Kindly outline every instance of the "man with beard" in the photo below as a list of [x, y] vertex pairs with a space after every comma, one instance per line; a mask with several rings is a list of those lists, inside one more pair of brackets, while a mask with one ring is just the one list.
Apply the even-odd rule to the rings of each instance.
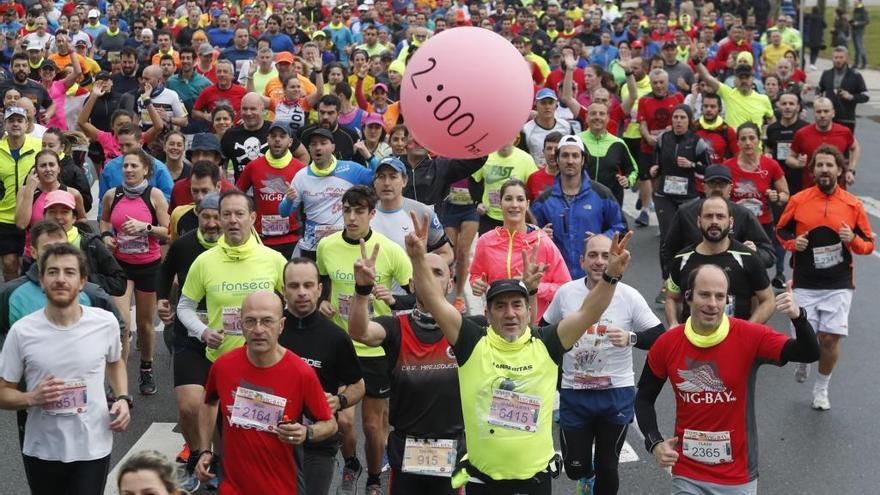
[[[198, 225], [197, 229], [184, 234], [172, 243], [160, 270], [157, 288], [157, 307], [159, 316], [165, 324], [166, 342], [171, 341], [174, 368], [173, 373], [179, 425], [185, 441], [184, 449], [177, 457], [185, 462], [190, 458], [190, 445], [198, 445], [198, 414], [201, 404], [210, 364], [205, 355], [205, 343], [189, 336], [186, 326], [178, 321], [173, 309], [176, 305], [174, 279], [180, 287], [184, 285], [190, 267], [198, 256], [215, 245], [221, 234], [219, 211], [219, 193], [211, 192], [203, 197], [198, 203], [196, 210]], [[186, 468], [186, 476], [182, 488], [192, 492], [198, 489], [199, 483], [193, 472], [195, 463], [189, 462]], [[204, 301], [199, 301], [198, 311], [206, 312]]]
[[741, 243], [730, 238], [730, 233], [733, 223], [729, 202], [721, 196], [713, 196], [702, 201], [697, 222], [703, 237], [702, 242], [679, 252], [668, 266], [669, 274], [665, 307], [666, 319], [670, 326], [675, 326], [690, 316], [689, 307], [682, 308], [683, 297], [693, 288], [688, 286], [689, 274], [700, 266], [710, 264], [722, 267], [730, 281], [730, 296], [724, 311], [726, 315], [764, 324], [772, 315], [774, 310], [774, 296], [766, 270], [756, 253]]
[[13, 76], [11, 80], [3, 81], [0, 85], [0, 100], [4, 96], [9, 89], [15, 89], [20, 93], [22, 97], [26, 97], [34, 102], [35, 106], [42, 110], [47, 110], [53, 103], [46, 89], [40, 84], [30, 79], [31, 70], [29, 64], [29, 60], [27, 55], [23, 53], [15, 53], [12, 57], [10, 68]]
[[552, 228], [552, 238], [562, 254], [572, 278], [585, 276], [580, 260], [584, 250], [584, 237], [589, 233], [601, 233], [611, 237], [626, 230], [621, 211], [611, 191], [600, 183], [591, 180], [584, 170], [586, 153], [582, 141], [576, 136], [564, 136], [557, 147], [556, 156], [559, 171], [552, 186], [539, 196], [531, 205], [531, 210], [539, 226]]
[[844, 168], [844, 173], [840, 185], [845, 188], [854, 183], [856, 170], [860, 156], [860, 147], [852, 132], [848, 127], [834, 122], [835, 113], [832, 101], [824, 97], [819, 97], [813, 103], [815, 123], [811, 125], [804, 126], [795, 133], [786, 162], [789, 167], [803, 169], [802, 185], [806, 187], [813, 185], [813, 177], [810, 169], [806, 168], [807, 163], [811, 163], [816, 151], [823, 145], [831, 145], [847, 158]]
[[318, 103], [317, 110], [320, 122], [304, 128], [300, 132], [300, 137], [303, 138], [319, 127], [328, 130], [333, 134], [335, 145], [334, 155], [337, 159], [346, 161], [353, 160], [355, 155], [354, 146], [360, 139], [358, 133], [343, 126], [339, 125], [338, 120], [341, 104], [338, 97], [334, 95], [323, 95]]
[[[58, 243], [47, 247], [40, 257], [40, 285], [46, 289], [47, 306], [19, 320], [11, 328], [0, 355], [0, 408], [8, 410], [28, 410], [23, 449], [25, 471], [32, 493], [59, 493], [72, 490], [84, 494], [102, 494], [109, 468], [114, 432], [125, 431], [130, 421], [131, 398], [127, 395], [127, 377], [125, 363], [121, 358], [120, 326], [111, 312], [81, 304], [79, 298], [88, 278], [86, 260], [77, 248], [66, 243]], [[106, 379], [117, 398], [108, 405], [104, 388]], [[26, 391], [17, 390], [21, 380], [27, 381]]]
[[[746, 207], [729, 201], [732, 188], [732, 174], [728, 167], [718, 164], [707, 167], [704, 177], [704, 192], [707, 197], [721, 197], [728, 201], [735, 228], [731, 227], [730, 236], [734, 239], [755, 252], [765, 267], [771, 267], [775, 258], [772, 244], [755, 215]], [[672, 220], [668, 231], [661, 244], [660, 251], [661, 263], [668, 266], [679, 251], [688, 246], [700, 243], [702, 239], [702, 233], [698, 224], [699, 212], [703, 199], [695, 198], [679, 207]]]
[[121, 96], [128, 93], [133, 94], [137, 92], [139, 88], [139, 84], [137, 75], [138, 67], [138, 58], [136, 50], [131, 47], [124, 47], [120, 53], [120, 63], [121, 71], [110, 76], [113, 83], [111, 93], [117, 97]]
[[[854, 290], [853, 253], [867, 255], [874, 251], [874, 238], [868, 218], [859, 199], [839, 186], [846, 168], [844, 159], [838, 149], [824, 144], [814, 154], [809, 166], [817, 184], [791, 197], [778, 223], [777, 234], [784, 249], [793, 252], [793, 284], [795, 295], [806, 311], [807, 317], [817, 332], [820, 346], [819, 371], [814, 385], [812, 407], [818, 410], [829, 410], [828, 387], [833, 369], [839, 357], [841, 338], [847, 336], [849, 311]], [[800, 365], [796, 371], [795, 377], [798, 382], [805, 382], [810, 371], [807, 365]]]

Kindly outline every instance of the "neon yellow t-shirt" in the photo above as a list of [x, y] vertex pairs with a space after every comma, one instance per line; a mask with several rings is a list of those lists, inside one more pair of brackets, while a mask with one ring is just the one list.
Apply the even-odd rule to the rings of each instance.
[[[320, 275], [329, 277], [331, 282], [330, 304], [336, 312], [332, 320], [347, 331], [348, 316], [355, 291], [353, 265], [361, 256], [359, 243], [352, 243], [343, 239], [343, 232], [337, 232], [320, 240], [317, 247], [317, 263]], [[365, 243], [367, 253], [372, 253], [373, 246], [379, 244], [380, 248], [376, 262], [376, 285], [382, 285], [390, 289], [394, 280], [401, 286], [409, 285], [412, 274], [412, 268], [409, 258], [400, 246], [377, 232], [372, 231]], [[381, 347], [370, 347], [354, 341], [356, 353], [359, 357], [381, 357], [386, 355]], [[392, 309], [383, 301], [373, 298], [370, 305], [370, 317], [392, 315]]]
[[762, 57], [766, 63], [768, 71], [773, 72], [777, 64], [784, 56], [786, 52], [795, 50], [790, 45], [783, 43], [781, 43], [778, 48], [770, 44], [764, 47]]
[[[647, 75], [640, 80], [636, 82], [637, 90], [637, 95], [632, 107], [630, 115], [631, 119], [630, 122], [624, 130], [623, 135], [624, 138], [633, 139], [637, 139], [641, 138], [639, 123], [636, 118], [638, 110], [638, 102], [640, 98], [650, 93], [652, 90], [649, 77]], [[628, 94], [628, 89], [626, 85], [623, 85], [621, 89], [621, 100], [625, 99]]]
[[472, 465], [495, 480], [527, 479], [544, 470], [555, 454], [552, 435], [552, 412], [554, 403], [559, 362], [565, 351], [559, 341], [555, 326], [534, 330], [528, 329], [515, 341], [509, 342], [501, 337], [491, 328], [477, 329], [473, 323], [463, 322], [458, 340], [453, 348], [459, 363], [458, 371], [463, 417], [467, 443], [468, 459]]
[[530, 154], [518, 148], [513, 148], [512, 154], [503, 158], [497, 151], [489, 155], [486, 162], [482, 168], [472, 175], [476, 181], [484, 181], [484, 190], [482, 198], [482, 202], [487, 209], [487, 215], [494, 220], [503, 221], [503, 216], [500, 207], [500, 188], [508, 180], [514, 178], [527, 182], [529, 176], [539, 170]]
[[747, 96], [743, 95], [739, 90], [730, 87], [723, 83], [719, 83], [717, 93], [721, 98], [726, 109], [725, 120], [730, 127], [736, 129], [743, 123], [750, 121], [756, 124], [759, 128], [763, 126], [764, 122], [764, 118], [770, 118], [774, 116], [772, 105], [767, 96], [753, 91]]
[[224, 340], [218, 349], [206, 348], [206, 356], [212, 362], [225, 353], [244, 345], [245, 339], [240, 333], [240, 316], [238, 312], [245, 297], [254, 292], [261, 290], [268, 290], [283, 293], [283, 270], [287, 260], [280, 253], [259, 243], [253, 233], [246, 246], [252, 251], [244, 259], [235, 260], [229, 257], [221, 246], [214, 247], [199, 255], [190, 268], [181, 294], [195, 301], [206, 299], [208, 318], [208, 327], [212, 329], [224, 328]]

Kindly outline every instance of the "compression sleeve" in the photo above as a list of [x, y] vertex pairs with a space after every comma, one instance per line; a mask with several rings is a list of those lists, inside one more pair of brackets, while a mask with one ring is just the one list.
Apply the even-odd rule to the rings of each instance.
[[784, 345], [780, 355], [780, 360], [784, 362], [792, 361], [805, 363], [816, 362], [819, 358], [819, 345], [814, 330], [806, 317], [805, 311], [801, 307], [799, 316], [791, 320], [795, 330], [796, 338], [788, 340]]
[[198, 302], [181, 294], [178, 302], [177, 311], [177, 318], [187, 329], [188, 336], [201, 340], [202, 335], [208, 326], [201, 321], [196, 312]]
[[639, 428], [645, 439], [645, 446], [648, 451], [652, 453], [653, 448], [664, 439], [658, 430], [655, 406], [656, 401], [666, 381], [658, 377], [652, 372], [646, 360], [638, 385], [638, 390], [635, 399], [634, 408]]
[[656, 340], [665, 332], [665, 328], [662, 324], [658, 324], [657, 326], [641, 332], [636, 332], [637, 339], [635, 347], [644, 350], [649, 350]]

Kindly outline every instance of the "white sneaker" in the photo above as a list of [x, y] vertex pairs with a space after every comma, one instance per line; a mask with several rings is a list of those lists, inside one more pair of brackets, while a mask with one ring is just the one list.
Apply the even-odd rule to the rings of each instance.
[[810, 372], [810, 365], [806, 363], [796, 363], [795, 368], [795, 378], [796, 382], [801, 383], [805, 382], [809, 376]]
[[809, 67], [809, 70], [812, 71], [816, 71], [817, 69], [817, 67], [816, 66], [811, 64]]
[[828, 396], [828, 392], [827, 388], [817, 388], [819, 389], [814, 389], [813, 394], [812, 408], [816, 410], [826, 411], [830, 409], [830, 402]]

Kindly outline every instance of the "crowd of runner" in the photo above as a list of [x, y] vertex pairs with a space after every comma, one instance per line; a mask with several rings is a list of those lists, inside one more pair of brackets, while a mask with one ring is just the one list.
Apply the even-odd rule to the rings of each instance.
[[[570, 2], [373, 1], [25, 1], [3, 0], [1, 29], [0, 250], [4, 283], [0, 289], [0, 408], [17, 411], [23, 465], [32, 494], [101, 494], [107, 479], [114, 432], [124, 431], [135, 413], [133, 395], [174, 394], [183, 446], [176, 468], [154, 452], [139, 453], [121, 465], [118, 481], [121, 494], [196, 492], [201, 485], [228, 494], [326, 494], [341, 470], [337, 495], [548, 494], [560, 473], [577, 482], [577, 494], [616, 494], [620, 451], [634, 418], [659, 466], [671, 468], [672, 494], [755, 494], [758, 481], [754, 389], [757, 365], [793, 363], [796, 382], [806, 382], [816, 361], [811, 408], [830, 410], [829, 385], [848, 327], [855, 255], [874, 252], [874, 235], [864, 208], [851, 192], [860, 160], [854, 108], [869, 99], [863, 78], [850, 64], [846, 47], [832, 48], [833, 65], [810, 87], [799, 59], [802, 41], [790, 2], [772, 18], [770, 2], [661, 0], [631, 6]], [[534, 85], [534, 108], [519, 134], [489, 156], [462, 160], [434, 155], [407, 128], [400, 97], [409, 59], [437, 33], [466, 26], [493, 30], [519, 51]], [[627, 245], [644, 240], [655, 217], [660, 236], [655, 297], [621, 282], [631, 262]], [[159, 334], [172, 354], [172, 378], [154, 370]], [[675, 392], [675, 411], [658, 411], [654, 405], [667, 379]], [[648, 352], [638, 380], [633, 368], [633, 347]], [[674, 415], [674, 432], [660, 433], [657, 415]], [[637, 196], [635, 216], [627, 218], [621, 208], [627, 195]], [[777, 312], [792, 322], [776, 330], [766, 325]], [[139, 376], [128, 378], [126, 365], [134, 353]]]

